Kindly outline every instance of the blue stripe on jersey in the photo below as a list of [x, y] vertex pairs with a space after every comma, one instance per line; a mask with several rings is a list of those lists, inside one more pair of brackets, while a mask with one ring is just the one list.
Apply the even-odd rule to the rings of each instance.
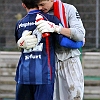
[[29, 76], [30, 82], [29, 80], [30, 84], [32, 84], [34, 80], [34, 83], [36, 79], [35, 76], [35, 67], [36, 65], [35, 60], [31, 59], [30, 61], [29, 70], [30, 68], [29, 72]]
[[23, 83], [24, 81], [29, 82], [29, 73], [26, 72], [29, 72], [30, 68], [29, 70], [29, 63], [31, 62], [24, 62], [23, 65], [23, 73], [22, 71], [23, 75]]
[[39, 59], [37, 60], [36, 61], [35, 74], [36, 78], [36, 82], [37, 84], [42, 83], [42, 64], [41, 59]]
[[36, 82], [37, 84], [42, 83], [42, 64], [38, 59], [36, 62], [35, 75], [37, 78], [36, 77]]

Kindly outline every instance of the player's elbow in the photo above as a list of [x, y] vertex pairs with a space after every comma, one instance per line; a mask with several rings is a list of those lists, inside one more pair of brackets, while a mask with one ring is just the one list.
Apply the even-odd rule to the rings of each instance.
[[75, 41], [83, 41], [83, 40], [85, 36], [85, 29], [81, 29], [83, 30], [72, 30], [71, 35], [71, 39], [73, 39]]

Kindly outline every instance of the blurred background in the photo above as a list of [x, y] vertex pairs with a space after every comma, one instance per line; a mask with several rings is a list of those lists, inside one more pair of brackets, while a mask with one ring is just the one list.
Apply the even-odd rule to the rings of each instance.
[[[86, 42], [84, 47], [82, 48], [80, 48], [80, 50], [82, 54], [80, 57], [81, 59], [84, 73], [85, 87], [84, 100], [100, 100], [100, 35], [100, 28], [99, 23], [100, 23], [99, 19], [100, 13], [100, 1], [98, 0], [63, 0], [63, 1], [74, 5], [77, 9], [80, 15], [83, 22], [84, 26], [86, 30]], [[0, 100], [14, 100], [15, 94], [15, 83], [14, 79], [16, 67], [20, 54], [20, 53], [18, 50], [15, 42], [14, 33], [15, 26], [17, 21], [23, 17], [26, 13], [25, 9], [21, 6], [21, 0], [0, 0]]]

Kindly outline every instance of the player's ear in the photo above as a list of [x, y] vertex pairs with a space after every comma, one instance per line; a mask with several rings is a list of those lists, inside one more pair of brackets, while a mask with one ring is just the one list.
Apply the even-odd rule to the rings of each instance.
[[23, 2], [22, 4], [23, 8], [26, 8], [26, 6]]

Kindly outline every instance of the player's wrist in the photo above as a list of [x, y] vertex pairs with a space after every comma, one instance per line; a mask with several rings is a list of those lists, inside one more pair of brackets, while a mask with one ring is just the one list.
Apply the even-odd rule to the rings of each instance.
[[62, 26], [55, 25], [55, 33], [56, 31], [59, 35], [60, 34], [62, 27]]

